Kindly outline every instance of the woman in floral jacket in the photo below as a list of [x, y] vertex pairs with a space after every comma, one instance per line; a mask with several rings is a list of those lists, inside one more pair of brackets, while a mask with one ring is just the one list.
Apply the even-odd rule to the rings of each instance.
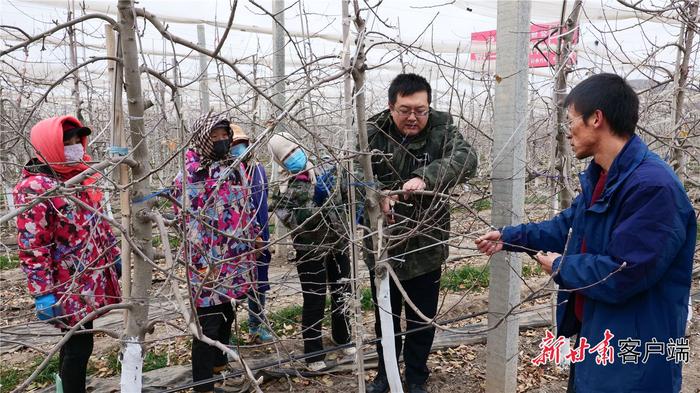
[[[181, 173], [175, 178], [173, 196], [180, 201], [185, 187], [189, 207], [183, 211], [186, 228], [185, 238], [189, 240], [187, 253], [190, 265], [188, 269], [192, 295], [203, 334], [228, 346], [234, 314], [231, 299], [244, 298], [249, 290], [255, 266], [255, 240], [259, 233], [251, 202], [249, 187], [243, 165], [232, 166], [233, 161], [229, 154], [231, 138], [230, 123], [223, 115], [207, 114], [195, 121], [192, 127], [194, 147], [186, 152], [185, 165], [186, 173]], [[208, 379], [225, 369], [228, 359], [223, 352], [194, 338], [192, 348], [193, 381]], [[213, 383], [196, 386], [195, 391], [214, 391]]]
[[[79, 120], [71, 116], [62, 116], [42, 120], [31, 129], [30, 138], [37, 155], [24, 166], [21, 179], [14, 189], [14, 201], [18, 208], [32, 206], [17, 215], [19, 255], [22, 269], [27, 275], [29, 292], [34, 296], [38, 317], [64, 330], [74, 326], [92, 312], [106, 305], [119, 303], [121, 299], [118, 277], [121, 267], [120, 251], [108, 223], [102, 219], [102, 193], [93, 186], [96, 176], [82, 181], [83, 189], [72, 192], [53, 192], [64, 182], [88, 168], [84, 162], [91, 158], [84, 153], [90, 129], [82, 126]], [[93, 348], [93, 333], [74, 334], [61, 349], [59, 359], [59, 373], [65, 392], [84, 392], [87, 364]], [[81, 326], [85, 329], [93, 329], [91, 320]]]

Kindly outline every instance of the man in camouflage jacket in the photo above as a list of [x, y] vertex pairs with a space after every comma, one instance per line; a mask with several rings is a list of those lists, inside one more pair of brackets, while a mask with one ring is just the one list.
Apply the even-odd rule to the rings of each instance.
[[[436, 314], [441, 268], [448, 256], [448, 240], [450, 236], [450, 221], [448, 201], [441, 197], [412, 194], [411, 192], [426, 190], [443, 193], [475, 174], [478, 156], [452, 123], [451, 114], [430, 109], [431, 87], [425, 79], [415, 74], [400, 74], [392, 82], [389, 89], [389, 108], [368, 120], [369, 150], [382, 152], [372, 156], [372, 169], [376, 179], [374, 186], [382, 190], [401, 190], [405, 192], [404, 197], [385, 197], [382, 201], [382, 210], [386, 215], [392, 240], [387, 244], [389, 261], [412, 302], [430, 319]], [[405, 376], [409, 392], [424, 392], [429, 371], [426, 365], [434, 334], [433, 328], [406, 335], [404, 357], [406, 368]], [[391, 301], [395, 332], [399, 332], [403, 299], [395, 284], [391, 282]], [[386, 392], [389, 388], [383, 362], [380, 360], [378, 376], [367, 388], [367, 392]], [[373, 298], [376, 304], [376, 289], [374, 283], [374, 257], [371, 251], [371, 239], [365, 237], [366, 248], [365, 259], [370, 271]], [[410, 306], [406, 306], [407, 330], [425, 325]], [[378, 308], [375, 307], [375, 329], [378, 337], [381, 333]], [[395, 339], [397, 357], [401, 352], [402, 344], [400, 336]], [[377, 349], [382, 360], [382, 347], [378, 342]], [[369, 227], [369, 219], [365, 215], [365, 225]]]

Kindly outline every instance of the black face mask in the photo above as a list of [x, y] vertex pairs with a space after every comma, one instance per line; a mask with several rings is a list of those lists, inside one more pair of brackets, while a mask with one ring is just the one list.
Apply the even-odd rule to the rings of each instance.
[[213, 143], [213, 149], [214, 157], [218, 160], [220, 160], [226, 157], [226, 156], [229, 152], [230, 148], [230, 139], [226, 139], [224, 140], [220, 140]]

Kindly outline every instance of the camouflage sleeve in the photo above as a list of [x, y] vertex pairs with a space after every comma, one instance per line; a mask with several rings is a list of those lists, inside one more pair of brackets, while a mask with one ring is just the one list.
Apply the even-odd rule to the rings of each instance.
[[[356, 206], [363, 206], [362, 208], [358, 208], [358, 213], [364, 211], [364, 205], [366, 201], [367, 192], [367, 188], [380, 191], [383, 190], [391, 189], [392, 184], [384, 184], [377, 179], [377, 164], [384, 156], [361, 151], [359, 143], [356, 143], [356, 150], [358, 153], [354, 161], [353, 174], [347, 174], [351, 176], [351, 184], [356, 187]], [[371, 152], [373, 149], [373, 143], [376, 144], [375, 138], [378, 132], [373, 123], [368, 123], [368, 150]], [[365, 171], [361, 163], [362, 154], [369, 154], [370, 160], [370, 165], [373, 172], [372, 178], [368, 179], [365, 178]]]
[[[385, 158], [381, 150], [383, 150], [382, 146], [377, 146], [377, 142], [376, 140], [377, 134], [381, 132], [376, 129], [372, 123], [368, 123], [368, 151], [363, 152], [360, 147], [359, 143], [356, 143], [356, 150], [358, 153], [354, 161], [354, 170], [352, 176], [356, 181], [364, 186], [372, 187], [378, 190], [392, 189], [392, 184], [387, 184], [380, 182], [377, 178], [377, 164], [381, 162]], [[362, 157], [365, 155], [369, 155], [373, 178], [365, 179], [365, 172], [362, 163]], [[364, 196], [364, 187], [357, 187], [361, 189]]]
[[291, 215], [290, 207], [290, 203], [286, 192], [281, 192], [279, 185], [272, 186], [270, 195], [271, 203], [269, 206], [269, 210], [274, 212], [274, 213], [282, 223], [284, 225], [288, 228], [291, 224], [289, 215]]
[[466, 142], [456, 127], [450, 126], [443, 143], [443, 153], [442, 158], [434, 160], [427, 165], [412, 172], [413, 175], [420, 177], [425, 181], [428, 188], [437, 191], [442, 191], [457, 184], [465, 182], [467, 178], [471, 177], [475, 174], [477, 166], [477, 156], [476, 152], [470, 144]]
[[313, 216], [320, 218], [320, 214], [315, 214], [320, 211], [320, 208], [315, 206], [312, 199], [313, 193], [313, 186], [310, 182], [292, 181], [283, 194], [278, 189], [273, 195], [275, 215], [282, 221], [285, 226], [291, 230], [295, 229], [302, 224], [313, 224], [306, 221]]
[[341, 165], [336, 171], [336, 186], [333, 190], [334, 194], [339, 192], [343, 204], [346, 205], [349, 203], [349, 199], [348, 195], [349, 187], [352, 181], [351, 178], [346, 170], [346, 167]]
[[280, 190], [275, 190], [272, 194], [272, 203], [271, 207], [274, 211], [274, 213], [282, 223], [285, 227], [289, 228], [294, 224], [291, 220], [291, 211], [287, 205], [289, 204], [285, 202], [284, 207], [281, 202], [286, 199], [284, 194], [279, 191]]
[[[54, 245], [51, 218], [51, 209], [49, 200], [37, 204], [17, 216], [19, 257], [22, 269], [28, 277], [28, 289], [31, 295], [35, 297], [50, 293], [54, 286], [52, 253]], [[43, 191], [40, 181], [28, 178], [15, 189], [14, 197], [16, 206], [23, 206], [33, 202]]]

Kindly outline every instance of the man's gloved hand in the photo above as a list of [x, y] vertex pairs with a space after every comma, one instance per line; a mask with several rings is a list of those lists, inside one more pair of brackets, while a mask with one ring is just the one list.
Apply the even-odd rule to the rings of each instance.
[[325, 171], [317, 177], [317, 181], [315, 187], [313, 198], [314, 203], [318, 206], [321, 206], [326, 200], [329, 196], [333, 188], [335, 181], [335, 177], [331, 171]]
[[61, 315], [60, 306], [56, 304], [57, 300], [54, 294], [46, 294], [35, 298], [35, 303], [36, 313], [38, 318], [43, 321], [55, 318]]
[[118, 278], [121, 278], [122, 274], [122, 261], [121, 256], [118, 256], [116, 260], [115, 258], [114, 265]]

